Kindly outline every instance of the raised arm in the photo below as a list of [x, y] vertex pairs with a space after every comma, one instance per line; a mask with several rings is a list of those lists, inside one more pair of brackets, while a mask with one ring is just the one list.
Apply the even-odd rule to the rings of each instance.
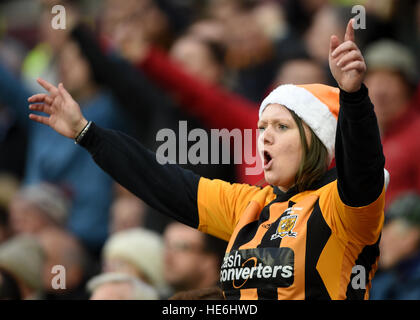
[[366, 67], [363, 57], [354, 40], [354, 32], [351, 19], [350, 19], [343, 44], [336, 36], [331, 36], [329, 61], [331, 71], [340, 88], [340, 109], [337, 128], [335, 153], [338, 178], [338, 189], [341, 200], [347, 205], [353, 207], [362, 207], [374, 202], [379, 196], [383, 190], [384, 184], [384, 167], [385, 159], [383, 154], [378, 125], [372, 104], [369, 98], [367, 89], [363, 84]]
[[[97, 164], [119, 183], [146, 202], [150, 206], [169, 216], [190, 226], [197, 228], [199, 223], [197, 204], [197, 193], [200, 177], [192, 172], [172, 164], [163, 165], [159, 164], [154, 153], [149, 151], [134, 139], [120, 132], [104, 129], [91, 123], [80, 144], [88, 150]], [[75, 139], [89, 123], [82, 114], [79, 106], [61, 84], [57, 87], [39, 78], [38, 82], [50, 93], [35, 95], [29, 98], [30, 110], [42, 112], [47, 115], [41, 115], [29, 114], [30, 119], [49, 126], [59, 133], [71, 139]]]

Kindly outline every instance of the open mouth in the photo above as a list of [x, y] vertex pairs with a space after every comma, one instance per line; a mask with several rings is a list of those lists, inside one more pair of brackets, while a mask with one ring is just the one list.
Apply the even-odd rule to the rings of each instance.
[[270, 168], [272, 164], [272, 158], [271, 154], [267, 151], [265, 151], [263, 152], [264, 162], [264, 169], [266, 169], [266, 170]]

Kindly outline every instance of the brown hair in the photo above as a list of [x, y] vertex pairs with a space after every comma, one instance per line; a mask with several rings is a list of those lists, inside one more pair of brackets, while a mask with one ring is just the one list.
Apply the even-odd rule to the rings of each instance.
[[310, 146], [307, 140], [302, 120], [293, 111], [288, 109], [297, 125], [299, 130], [301, 143], [303, 148], [303, 156], [297, 173], [295, 179], [295, 186], [299, 192], [307, 190], [310, 186], [324, 175], [328, 168], [327, 162], [328, 156], [328, 152], [326, 148], [310, 127], [308, 127], [310, 131]]

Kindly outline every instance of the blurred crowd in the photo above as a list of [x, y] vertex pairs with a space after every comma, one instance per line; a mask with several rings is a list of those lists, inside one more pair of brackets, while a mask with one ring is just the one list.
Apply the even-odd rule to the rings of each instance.
[[[88, 152], [46, 127], [29, 121], [27, 97], [40, 90], [35, 80], [39, 76], [57, 85], [61, 81], [81, 107], [86, 118], [104, 127], [120, 130], [133, 136], [153, 151], [160, 145], [155, 136], [160, 129], [169, 128], [178, 133], [179, 120], [187, 120], [189, 129], [256, 129], [259, 103], [272, 88], [280, 84], [322, 83], [336, 86], [328, 68], [329, 39], [333, 33], [342, 38], [354, 5], [363, 5], [366, 11], [366, 29], [356, 30], [356, 41], [363, 53], [368, 67], [365, 81], [377, 115], [390, 181], [386, 196], [385, 223], [381, 239], [381, 255], [376, 276], [372, 282], [371, 299], [420, 299], [420, 69], [420, 0], [167, 0], [62, 0], [1, 0], [0, 5], [0, 299], [223, 299], [219, 284], [219, 271], [227, 243], [199, 232], [162, 215], [115, 182], [94, 163]], [[234, 182], [258, 184], [262, 177], [246, 174], [248, 163], [238, 164], [187, 164], [182, 166], [204, 176]], [[53, 29], [51, 8], [57, 4], [63, 5], [66, 11], [65, 29]]]

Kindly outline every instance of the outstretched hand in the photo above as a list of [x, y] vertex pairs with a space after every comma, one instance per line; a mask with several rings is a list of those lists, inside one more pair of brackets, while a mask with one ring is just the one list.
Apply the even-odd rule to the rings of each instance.
[[355, 42], [353, 24], [354, 19], [351, 19], [347, 25], [344, 42], [340, 41], [337, 36], [333, 35], [330, 40], [329, 63], [331, 72], [341, 89], [347, 92], [354, 92], [359, 90], [363, 81], [366, 70], [366, 65], [363, 56]]
[[40, 93], [41, 94], [36, 94], [28, 98], [29, 105], [29, 109], [33, 111], [38, 111], [46, 114], [49, 116], [37, 115], [32, 113], [28, 116], [32, 120], [49, 126], [57, 132], [69, 138], [74, 139], [83, 129], [86, 125], [87, 121], [82, 114], [79, 105], [74, 100], [61, 83], [57, 87], [40, 78], [36, 80], [40, 85], [48, 91], [48, 94]]

